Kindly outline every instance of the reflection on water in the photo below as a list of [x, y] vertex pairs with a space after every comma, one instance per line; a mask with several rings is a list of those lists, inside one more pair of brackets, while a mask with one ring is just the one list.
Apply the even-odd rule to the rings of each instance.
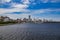
[[50, 23], [36, 24], [30, 23], [27, 23], [23, 24], [19, 24], [6, 26], [0, 27], [0, 40], [60, 40], [60, 23]]

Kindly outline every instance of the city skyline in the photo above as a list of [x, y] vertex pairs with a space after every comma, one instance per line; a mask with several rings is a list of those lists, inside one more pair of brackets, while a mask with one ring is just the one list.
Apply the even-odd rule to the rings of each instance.
[[60, 0], [0, 0], [0, 16], [7, 16], [13, 19], [22, 18], [27, 18], [29, 14], [30, 15], [32, 16], [32, 18], [36, 18], [47, 19], [49, 20], [50, 19], [57, 21], [60, 21]]

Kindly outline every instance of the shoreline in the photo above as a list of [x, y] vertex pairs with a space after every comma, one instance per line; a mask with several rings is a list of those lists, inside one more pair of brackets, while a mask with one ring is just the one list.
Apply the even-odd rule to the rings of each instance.
[[[12, 25], [17, 24], [25, 24], [23, 23], [9, 23], [7, 24], [0, 24], [0, 26]], [[41, 22], [44, 23], [60, 23], [60, 22]], [[35, 23], [38, 24], [40, 23]]]
[[0, 26], [12, 25], [15, 25], [12, 23], [8, 24], [0, 24]]

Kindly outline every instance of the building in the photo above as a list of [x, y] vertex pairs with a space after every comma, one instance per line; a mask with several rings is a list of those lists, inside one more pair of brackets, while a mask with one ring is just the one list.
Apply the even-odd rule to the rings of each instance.
[[24, 22], [28, 22], [28, 19], [24, 18], [23, 21]]
[[4, 16], [4, 20], [3, 18], [4, 22], [10, 21], [10, 18], [6, 16], [5, 18]]
[[43, 19], [43, 22], [48, 22], [48, 20], [47, 19]]
[[0, 21], [3, 22], [11, 21], [11, 19], [10, 18], [6, 16], [4, 17], [5, 16], [0, 16]]
[[23, 21], [21, 19], [17, 19], [16, 21], [17, 23], [21, 23]]
[[0, 21], [2, 22], [4, 18], [3, 16], [0, 16]]
[[30, 14], [28, 17], [28, 21], [31, 22], [32, 21], [31, 16]]

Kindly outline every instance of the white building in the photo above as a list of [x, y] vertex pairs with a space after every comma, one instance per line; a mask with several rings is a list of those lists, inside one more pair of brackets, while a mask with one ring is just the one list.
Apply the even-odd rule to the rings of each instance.
[[4, 17], [5, 16], [0, 16], [0, 21], [4, 22], [11, 21], [11, 19], [10, 18], [6, 16]]
[[10, 18], [8, 17], [4, 17], [4, 22], [10, 21]]

